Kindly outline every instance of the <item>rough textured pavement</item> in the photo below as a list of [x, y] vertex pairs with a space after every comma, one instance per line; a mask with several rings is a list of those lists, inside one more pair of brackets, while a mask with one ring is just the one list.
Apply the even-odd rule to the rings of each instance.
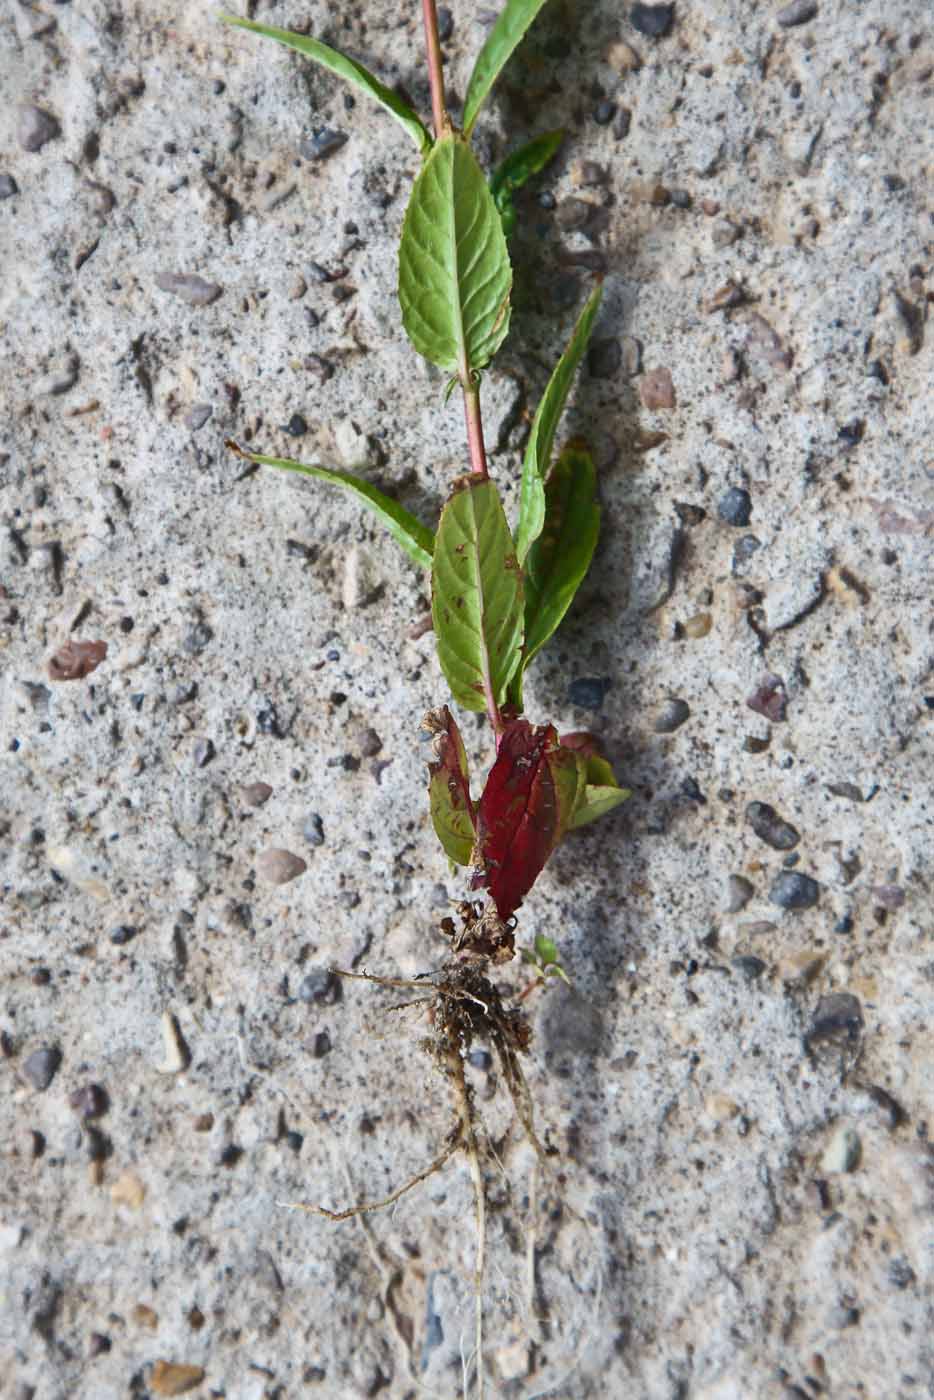
[[[471, 1343], [473, 1238], [469, 1174], [458, 1159], [386, 1213], [339, 1226], [279, 1205], [383, 1196], [438, 1153], [452, 1118], [444, 1086], [421, 1051], [418, 1012], [386, 1012], [393, 994], [328, 977], [332, 966], [411, 977], [441, 960], [437, 923], [460, 893], [428, 826], [419, 717], [445, 698], [429, 635], [409, 636], [426, 609], [426, 582], [349, 498], [272, 472], [245, 477], [223, 441], [367, 471], [430, 523], [464, 462], [461, 410], [402, 340], [395, 301], [395, 245], [417, 156], [391, 120], [294, 56], [218, 25], [209, 5], [6, 0], [0, 26], [0, 1393], [18, 1400], [99, 1400], [174, 1394], [260, 1398], [457, 1396]], [[538, 1180], [484, 1055], [469, 1071], [489, 1137], [488, 1393], [502, 1397], [905, 1400], [934, 1395], [932, 800], [932, 109], [934, 45], [926, 0], [681, 1], [669, 8], [555, 2], [545, 12], [477, 131], [482, 158], [559, 124], [569, 133], [559, 161], [520, 197], [514, 330], [482, 392], [494, 469], [513, 503], [529, 416], [595, 275], [605, 274], [605, 307], [563, 431], [589, 435], [599, 462], [605, 529], [596, 563], [557, 645], [529, 673], [529, 715], [599, 732], [633, 800], [562, 847], [524, 907], [519, 934], [555, 936], [573, 983], [528, 998], [536, 1034], [527, 1072], [554, 1171]], [[429, 110], [416, 5], [282, 0], [251, 12], [342, 45]], [[443, 17], [449, 87], [462, 94], [492, 10], [466, 0]], [[464, 717], [475, 773], [491, 760], [484, 727]]]

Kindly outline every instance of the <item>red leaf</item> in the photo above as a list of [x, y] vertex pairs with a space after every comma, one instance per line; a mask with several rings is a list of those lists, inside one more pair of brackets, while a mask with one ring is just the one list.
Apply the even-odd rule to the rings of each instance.
[[560, 736], [560, 743], [562, 747], [578, 752], [586, 757], [595, 754], [601, 754], [601, 744], [599, 739], [588, 731], [578, 731]]
[[487, 887], [501, 919], [507, 919], [520, 905], [567, 828], [582, 777], [583, 764], [576, 754], [560, 746], [553, 725], [534, 726], [519, 718], [507, 726], [501, 738], [497, 756], [478, 806], [478, 852], [481, 864], [473, 880], [473, 888]]

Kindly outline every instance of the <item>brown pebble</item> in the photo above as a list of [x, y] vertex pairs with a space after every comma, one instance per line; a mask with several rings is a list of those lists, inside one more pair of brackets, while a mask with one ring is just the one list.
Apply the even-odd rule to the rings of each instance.
[[583, 186], [601, 186], [607, 182], [608, 173], [606, 167], [590, 160], [581, 160], [574, 163], [572, 170], [572, 179], [575, 184]]
[[281, 848], [270, 848], [259, 855], [256, 862], [257, 870], [262, 878], [273, 884], [280, 885], [287, 883], [304, 873], [307, 868], [306, 862], [293, 853]]
[[648, 202], [655, 207], [665, 207], [670, 203], [671, 197], [670, 191], [664, 186], [660, 184], [655, 184], [650, 191]]
[[610, 66], [620, 73], [624, 74], [638, 70], [642, 65], [642, 61], [638, 53], [627, 43], [621, 40], [613, 43], [607, 53], [607, 59]]
[[559, 204], [555, 217], [559, 227], [566, 231], [573, 231], [584, 227], [589, 220], [594, 210], [594, 206], [585, 200], [570, 197], [565, 199]]
[[93, 672], [107, 656], [108, 646], [104, 641], [83, 642], [67, 641], [55, 652], [48, 662], [47, 669], [51, 681], [64, 681], [82, 679]]
[[157, 1395], [168, 1396], [177, 1396], [192, 1390], [204, 1380], [205, 1372], [202, 1367], [181, 1363], [159, 1360], [154, 1363], [150, 1379], [150, 1386]]
[[686, 621], [683, 625], [683, 634], [690, 639], [699, 639], [705, 637], [710, 631], [712, 627], [712, 616], [708, 613], [699, 613]]
[[132, 1310], [133, 1321], [138, 1325], [152, 1331], [157, 1330], [159, 1323], [158, 1313], [149, 1305], [142, 1303], [137, 1303]]
[[244, 786], [241, 791], [242, 800], [249, 806], [262, 806], [274, 792], [272, 786], [265, 782], [260, 781]]
[[786, 370], [790, 368], [793, 358], [792, 353], [784, 348], [781, 338], [767, 320], [757, 312], [750, 312], [747, 322], [747, 347], [775, 369]]
[[701, 200], [701, 208], [703, 213], [711, 218], [720, 212], [720, 202], [708, 197]]
[[196, 1132], [208, 1132], [214, 1127], [214, 1114], [207, 1112], [196, 1116], [193, 1122], [193, 1127]]
[[776, 675], [769, 673], [764, 676], [755, 689], [747, 698], [745, 703], [749, 708], [773, 722], [780, 722], [786, 720], [787, 704], [787, 694], [784, 681]]
[[713, 1092], [706, 1097], [705, 1104], [705, 1111], [715, 1122], [726, 1122], [738, 1115], [739, 1111], [739, 1104], [723, 1092]]
[[112, 1202], [116, 1205], [123, 1204], [127, 1205], [134, 1209], [138, 1209], [142, 1206], [146, 1193], [146, 1189], [139, 1177], [130, 1171], [124, 1171], [111, 1187], [110, 1193]]
[[676, 406], [676, 396], [670, 371], [665, 368], [658, 368], [647, 371], [640, 384], [640, 395], [643, 405], [649, 410], [670, 410]]
[[740, 304], [744, 299], [743, 289], [733, 281], [729, 280], [715, 292], [707, 304], [707, 311], [711, 313], [720, 310], [732, 308]]

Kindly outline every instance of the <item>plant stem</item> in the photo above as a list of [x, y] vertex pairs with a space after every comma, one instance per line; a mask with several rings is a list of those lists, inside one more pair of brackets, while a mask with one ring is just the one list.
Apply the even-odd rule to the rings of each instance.
[[461, 379], [463, 393], [471, 472], [483, 480], [488, 479], [488, 470], [485, 450], [480, 406], [479, 385], [468, 370], [465, 379]]
[[[443, 68], [435, 0], [422, 0], [427, 62], [431, 92], [433, 120], [436, 139], [451, 133], [451, 123], [445, 104]], [[489, 476], [483, 434], [478, 381], [471, 369], [465, 354], [458, 366], [458, 377], [463, 393], [471, 474], [484, 482]], [[503, 733], [504, 723], [494, 696], [490, 692], [486, 696], [488, 717], [497, 738]]]
[[450, 125], [445, 106], [443, 70], [435, 0], [422, 0], [428, 68], [431, 90], [433, 121], [436, 139], [441, 137]]

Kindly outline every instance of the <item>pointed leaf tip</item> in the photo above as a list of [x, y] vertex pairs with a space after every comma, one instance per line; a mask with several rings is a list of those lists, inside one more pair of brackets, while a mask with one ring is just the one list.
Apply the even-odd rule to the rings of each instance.
[[375, 100], [396, 119], [414, 141], [423, 156], [432, 148], [432, 138], [413, 110], [398, 94], [381, 82], [360, 63], [337, 50], [315, 39], [280, 28], [221, 13], [219, 19], [223, 22], [274, 40], [310, 59], [367, 94]]
[[481, 108], [502, 70], [547, 0], [508, 0], [493, 26], [478, 56], [469, 82], [464, 106], [463, 123], [465, 135], [469, 136]]
[[354, 494], [365, 508], [379, 518], [392, 536], [418, 566], [427, 569], [431, 569], [434, 538], [430, 530], [423, 525], [402, 506], [369, 482], [350, 473], [249, 452], [230, 439], [225, 444], [239, 456], [257, 465], [266, 465], [340, 486]]
[[601, 301], [602, 285], [597, 285], [591, 294], [579, 318], [568, 344], [552, 374], [535, 415], [524, 459], [520, 492], [520, 512], [516, 535], [516, 545], [520, 564], [524, 565], [530, 548], [542, 531], [546, 513], [545, 482], [550, 466], [555, 433], [564, 410], [575, 374], [586, 350]]

